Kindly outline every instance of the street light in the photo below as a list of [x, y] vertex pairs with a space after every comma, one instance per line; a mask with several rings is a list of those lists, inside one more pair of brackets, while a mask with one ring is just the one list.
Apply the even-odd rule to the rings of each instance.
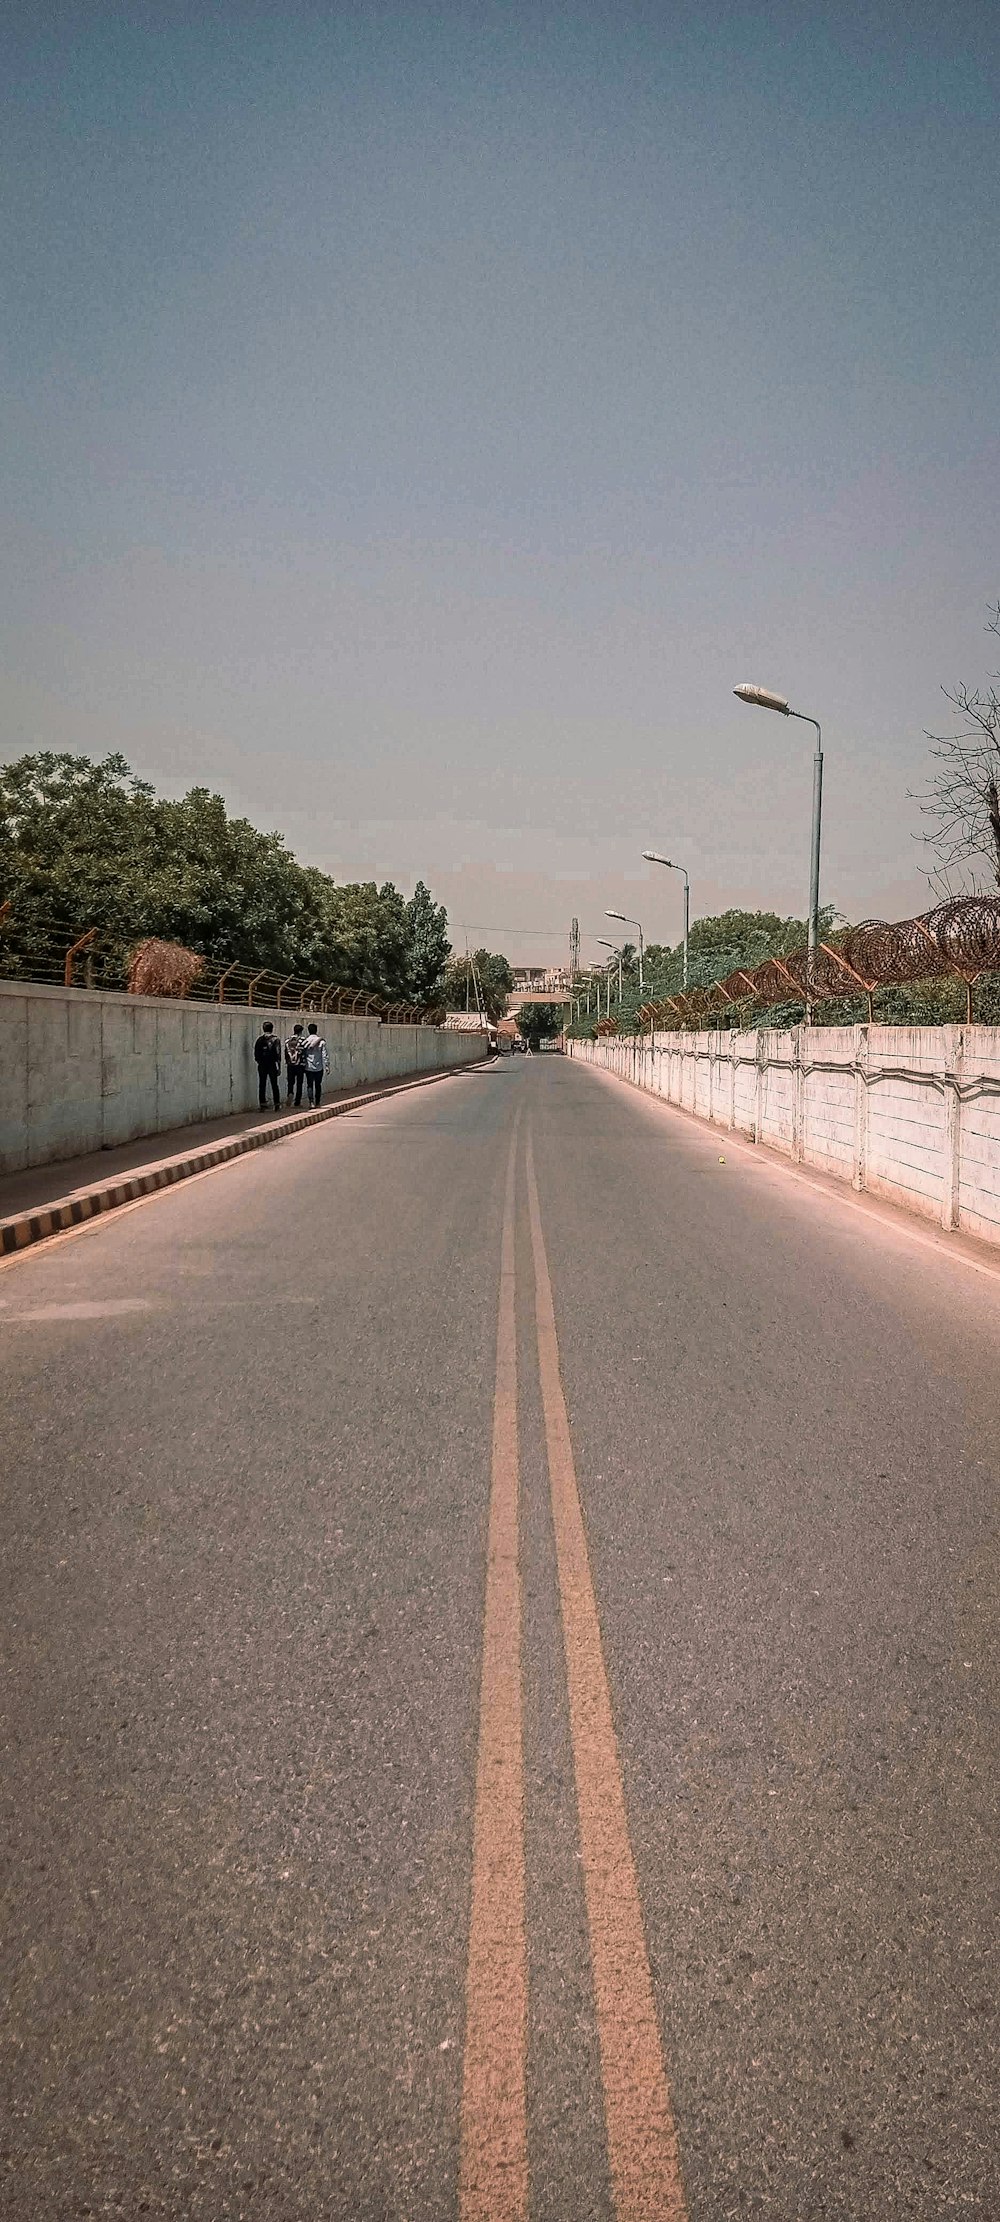
[[[810, 960], [814, 959], [818, 940], [823, 761], [821, 727], [817, 720], [792, 709], [786, 699], [770, 690], [750, 684], [740, 684], [732, 690], [741, 701], [810, 723], [814, 727], [817, 737], [813, 768], [813, 799], [809, 922], [808, 927], [808, 945]], [[812, 965], [810, 961], [809, 973], [811, 982]]]
[[607, 948], [617, 955], [618, 967], [618, 998], [620, 1003], [622, 999], [622, 959], [621, 946], [617, 945], [603, 937], [595, 937], [601, 945]]
[[639, 935], [639, 984], [641, 990], [644, 984], [644, 945], [641, 924], [637, 919], [630, 918], [623, 914], [611, 909], [607, 909], [605, 915], [618, 921], [631, 924], [636, 927]]
[[656, 852], [643, 852], [644, 860], [656, 863], [681, 873], [684, 880], [683, 964], [683, 987], [687, 989], [688, 979], [689, 907], [689, 878], [686, 868], [680, 866]]

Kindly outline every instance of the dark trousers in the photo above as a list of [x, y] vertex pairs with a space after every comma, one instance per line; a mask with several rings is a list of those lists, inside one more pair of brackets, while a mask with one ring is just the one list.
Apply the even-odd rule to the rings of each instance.
[[294, 1103], [296, 1108], [301, 1107], [303, 1086], [305, 1075], [304, 1069], [301, 1065], [295, 1066], [287, 1063], [286, 1067], [287, 1095], [286, 1099], [288, 1104]]
[[315, 1072], [307, 1071], [308, 1098], [310, 1106], [316, 1107], [320, 1105], [324, 1073], [320, 1070]]
[[259, 1105], [261, 1109], [266, 1108], [266, 1093], [270, 1085], [274, 1108], [280, 1108], [280, 1096], [278, 1072], [274, 1067], [266, 1067], [262, 1064], [258, 1068], [259, 1094]]

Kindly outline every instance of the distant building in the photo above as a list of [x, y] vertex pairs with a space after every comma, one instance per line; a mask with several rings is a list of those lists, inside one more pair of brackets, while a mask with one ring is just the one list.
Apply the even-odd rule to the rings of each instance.
[[522, 998], [533, 993], [550, 995], [568, 993], [570, 986], [570, 969], [565, 966], [547, 967], [513, 967], [514, 993]]

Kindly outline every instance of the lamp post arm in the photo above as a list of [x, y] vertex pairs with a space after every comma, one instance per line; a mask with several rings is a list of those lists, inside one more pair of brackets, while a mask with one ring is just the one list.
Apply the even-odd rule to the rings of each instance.
[[683, 950], [683, 985], [686, 989], [688, 977], [688, 952], [690, 889], [689, 876], [686, 868], [663, 856], [649, 852], [643, 852], [646, 861], [657, 863], [680, 874], [684, 880], [684, 927]]
[[742, 684], [733, 690], [741, 700], [812, 725], [817, 736], [813, 767], [813, 797], [810, 896], [808, 935], [809, 967], [806, 994], [806, 1012], [807, 1024], [811, 1018], [811, 1002], [812, 972], [818, 940], [823, 763], [821, 726], [818, 720], [793, 709], [784, 697], [756, 685]]

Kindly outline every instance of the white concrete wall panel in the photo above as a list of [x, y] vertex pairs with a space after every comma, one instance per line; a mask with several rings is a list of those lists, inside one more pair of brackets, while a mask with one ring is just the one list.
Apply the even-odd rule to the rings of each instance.
[[958, 1224], [966, 1230], [992, 1240], [1000, 1240], [1000, 1030], [970, 1027], [964, 1029], [959, 1075], [961, 1140], [958, 1188]]
[[794, 1042], [791, 1034], [770, 1031], [763, 1035], [761, 1075], [761, 1103], [759, 1140], [790, 1153], [793, 1145], [796, 1075], [793, 1069], [794, 1057]]
[[801, 1029], [796, 1033], [659, 1033], [652, 1042], [618, 1038], [569, 1045], [572, 1055], [611, 1070], [714, 1124], [735, 1129], [848, 1182], [884, 1196], [921, 1215], [1000, 1244], [1000, 1029], [976, 1027]]
[[84, 1136], [80, 1150], [101, 1147], [102, 1123], [100, 1100], [88, 1076], [100, 1065], [100, 1013], [83, 1009], [73, 1010], [62, 994], [40, 1005], [29, 991], [25, 998], [27, 1070], [27, 1114], [24, 1165], [46, 1161], [46, 1157], [69, 1154], [67, 1138], [79, 1130]]
[[855, 1129], [857, 1082], [855, 1070], [858, 1050], [858, 1030], [854, 1028], [834, 1029], [803, 1029], [800, 1046], [802, 1100], [801, 1159], [848, 1181], [853, 1179], [855, 1164]]
[[872, 1027], [868, 1031], [868, 1133], [866, 1186], [873, 1191], [898, 1199], [926, 1216], [940, 1218], [943, 1207], [948, 1114], [946, 1073], [956, 1028], [929, 1029]]
[[712, 1118], [714, 1103], [711, 1038], [699, 1033], [694, 1039], [692, 1106], [697, 1116]]
[[11, 994], [6, 1006], [0, 1057], [0, 1132], [9, 1169], [23, 1170], [28, 1164], [28, 1148], [31, 1065], [29, 1054], [29, 1002], [26, 993]]
[[[200, 1121], [252, 1109], [257, 1104], [257, 1073], [251, 1049], [265, 1017], [284, 1038], [295, 1020], [289, 1012], [160, 1000], [0, 981], [0, 1173], [46, 1164]], [[435, 1028], [382, 1024], [377, 1020], [317, 1016], [330, 1053], [329, 1088], [371, 1085], [384, 1079], [474, 1062], [484, 1053], [484, 1037]]]
[[756, 1035], [739, 1032], [731, 1036], [735, 1066], [734, 1109], [734, 1123], [736, 1130], [752, 1136], [755, 1130], [758, 1061]]

